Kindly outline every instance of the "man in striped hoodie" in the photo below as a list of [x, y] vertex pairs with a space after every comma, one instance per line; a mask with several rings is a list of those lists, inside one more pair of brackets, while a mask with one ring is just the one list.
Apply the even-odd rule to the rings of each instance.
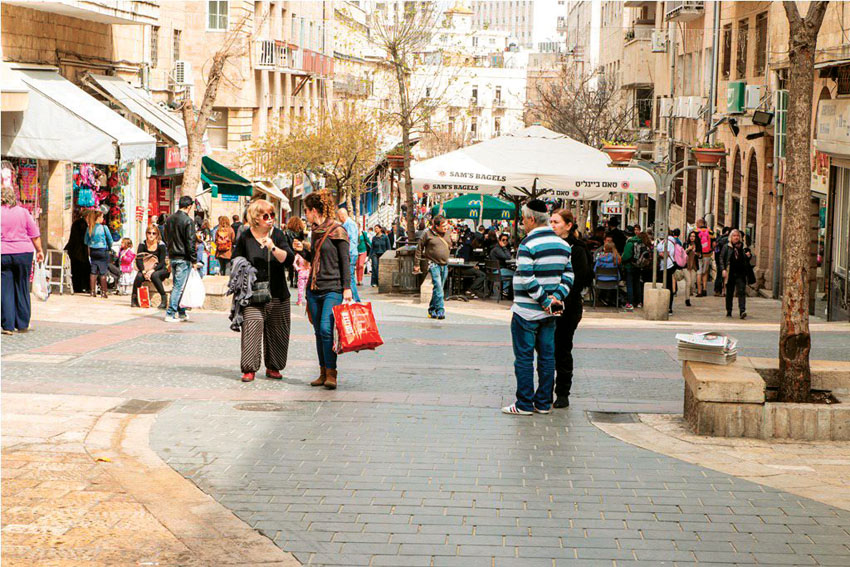
[[[514, 299], [511, 329], [517, 382], [516, 403], [502, 408], [502, 412], [511, 415], [530, 415], [535, 412], [549, 414], [552, 401], [555, 370], [554, 348], [555, 316], [563, 311], [563, 303], [573, 285], [574, 277], [571, 262], [571, 248], [548, 225], [549, 215], [545, 203], [535, 198], [522, 207], [522, 222], [527, 234], [518, 249], [517, 268], [513, 278]], [[537, 354], [538, 388], [534, 389], [534, 353], [536, 349]]]

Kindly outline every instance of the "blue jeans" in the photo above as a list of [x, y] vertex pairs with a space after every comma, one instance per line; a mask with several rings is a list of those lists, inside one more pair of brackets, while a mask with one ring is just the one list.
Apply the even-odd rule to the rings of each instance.
[[[511, 331], [515, 361], [514, 365], [517, 382], [516, 407], [526, 411], [532, 411], [535, 407], [541, 410], [549, 409], [552, 402], [555, 372], [555, 349], [554, 345], [555, 317], [529, 321], [516, 314], [512, 314]], [[536, 349], [537, 355], [538, 388], [534, 390], [534, 355]]]
[[171, 293], [169, 305], [166, 310], [166, 315], [174, 317], [175, 313], [181, 315], [186, 315], [186, 309], [178, 307], [190, 272], [191, 267], [188, 261], [180, 259], [176, 260], [171, 260], [171, 268], [173, 276], [173, 288]]
[[314, 329], [316, 341], [316, 347], [320, 366], [329, 369], [337, 369], [337, 355], [334, 349], [334, 326], [333, 307], [341, 304], [343, 299], [342, 294], [338, 292], [316, 292], [308, 290], [306, 296], [307, 306]]
[[28, 253], [2, 254], [2, 278], [0, 288], [2, 295], [2, 307], [0, 311], [2, 318], [2, 329], [9, 331], [28, 329], [31, 316], [31, 302], [29, 286], [29, 282], [33, 258], [33, 252]]
[[433, 286], [432, 296], [428, 312], [433, 316], [441, 316], [445, 315], [444, 300], [444, 288], [448, 275], [448, 267], [444, 265], [442, 266], [436, 264], [432, 264], [429, 269], [432, 280]]
[[360, 299], [357, 289], [356, 282], [356, 266], [358, 257], [357, 253], [356, 255], [350, 256], [350, 287], [352, 292], [353, 300], [359, 303]]

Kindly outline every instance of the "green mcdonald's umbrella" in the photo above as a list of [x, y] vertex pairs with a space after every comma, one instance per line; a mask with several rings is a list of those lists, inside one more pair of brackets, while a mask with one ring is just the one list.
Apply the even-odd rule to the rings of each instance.
[[432, 214], [439, 214], [442, 205], [442, 215], [451, 218], [481, 220], [513, 220], [515, 209], [513, 204], [502, 200], [490, 195], [483, 195], [483, 216], [482, 212], [482, 194], [468, 194], [457, 197], [446, 202], [432, 207]]

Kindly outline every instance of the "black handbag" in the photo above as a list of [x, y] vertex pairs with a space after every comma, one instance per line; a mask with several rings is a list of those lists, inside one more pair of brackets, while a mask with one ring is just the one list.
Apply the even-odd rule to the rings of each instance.
[[269, 278], [269, 281], [255, 282], [252, 291], [250, 302], [251, 305], [263, 305], [270, 302], [272, 298], [270, 290], [271, 265], [270, 258], [270, 251], [267, 247], [267, 270]]

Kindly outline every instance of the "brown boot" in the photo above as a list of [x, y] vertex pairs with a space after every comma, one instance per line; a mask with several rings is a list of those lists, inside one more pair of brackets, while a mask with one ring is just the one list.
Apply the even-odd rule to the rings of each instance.
[[99, 278], [101, 289], [101, 297], [105, 299], [106, 298], [108, 298], [108, 292], [107, 277], [104, 275], [100, 275]]
[[97, 275], [90, 275], [90, 293], [91, 297], [97, 297]]
[[324, 367], [320, 367], [320, 376], [309, 384], [314, 387], [322, 386], [325, 384], [327, 377], [327, 369]]
[[327, 389], [333, 390], [337, 388], [337, 369], [327, 369], [327, 376], [323, 386]]

